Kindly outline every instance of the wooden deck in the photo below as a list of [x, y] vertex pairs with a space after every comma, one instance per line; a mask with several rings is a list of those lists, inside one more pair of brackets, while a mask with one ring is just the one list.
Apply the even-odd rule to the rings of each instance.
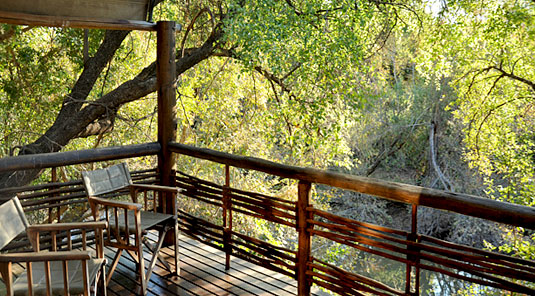
[[[185, 236], [180, 236], [180, 276], [170, 276], [167, 271], [159, 261], [148, 285], [148, 295], [263, 295], [284, 296], [297, 295], [297, 284], [295, 280], [284, 275], [279, 274], [232, 256], [230, 270], [225, 271], [225, 254], [221, 251], [211, 247]], [[110, 295], [136, 295], [139, 290], [139, 285], [136, 281], [135, 264], [131, 257], [124, 253], [107, 289]], [[173, 250], [169, 248], [163, 248], [163, 255], [173, 267], [174, 263], [172, 259]], [[108, 248], [107, 257], [110, 262], [113, 258], [113, 250]], [[315, 295], [323, 294], [316, 291]]]
[[[174, 295], [247, 295], [285, 296], [297, 295], [297, 282], [291, 278], [235, 257], [231, 257], [231, 269], [225, 272], [225, 254], [221, 251], [185, 236], [180, 235], [180, 276], [171, 276], [159, 260], [150, 279], [147, 295], [153, 296]], [[140, 287], [137, 281], [135, 262], [128, 254], [124, 253], [108, 287], [108, 295], [139, 295]], [[161, 249], [164, 258], [174, 269], [173, 250], [169, 247]], [[109, 263], [115, 254], [114, 249], [107, 248], [105, 253]], [[16, 276], [25, 268], [19, 264], [13, 267]], [[0, 295], [6, 295], [5, 287], [2, 281], [0, 281]], [[313, 296], [326, 295], [326, 293], [313, 289]], [[147, 265], [150, 256], [145, 256]]]

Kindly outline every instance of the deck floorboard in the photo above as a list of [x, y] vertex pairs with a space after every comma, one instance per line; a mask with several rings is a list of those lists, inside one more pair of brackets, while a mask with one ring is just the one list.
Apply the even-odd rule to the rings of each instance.
[[[231, 257], [231, 268], [226, 272], [225, 267], [225, 253], [186, 236], [181, 235], [179, 244], [180, 260], [180, 276], [170, 275], [167, 269], [158, 260], [148, 287], [148, 295], [190, 295], [194, 296], [225, 295], [233, 296], [246, 295], [271, 296], [291, 296], [297, 294], [297, 285], [294, 279], [277, 273], [235, 257]], [[111, 295], [135, 295], [140, 290], [135, 270], [135, 261], [127, 254], [123, 254], [108, 289]], [[173, 258], [174, 250], [170, 248], [163, 248], [161, 255], [174, 269], [174, 262]], [[109, 262], [113, 259], [114, 250], [107, 248], [105, 252]], [[147, 253], [144, 261], [148, 264], [149, 257]], [[154, 240], [153, 235], [148, 238]]]
[[[238, 258], [232, 256], [230, 270], [225, 270], [225, 253], [219, 250], [186, 236], [181, 235], [179, 244], [180, 260], [180, 276], [172, 275], [158, 260], [149, 282], [147, 295], [152, 296], [177, 295], [192, 296], [233, 296], [246, 295], [269, 296], [288, 296], [297, 295], [297, 285], [295, 280], [291, 278]], [[138, 295], [140, 290], [139, 280], [136, 271], [136, 262], [128, 253], [124, 252], [107, 288], [109, 296], [126, 295]], [[168, 247], [162, 249], [161, 255], [171, 266], [174, 271], [173, 249]], [[113, 260], [115, 249], [105, 247], [105, 255], [109, 263]], [[5, 294], [5, 287], [0, 280], [0, 295]], [[151, 255], [147, 253], [144, 258], [147, 267]], [[21, 273], [23, 266], [15, 265], [16, 273]], [[155, 235], [150, 234], [148, 239], [154, 241]], [[323, 295], [314, 289], [313, 295]]]

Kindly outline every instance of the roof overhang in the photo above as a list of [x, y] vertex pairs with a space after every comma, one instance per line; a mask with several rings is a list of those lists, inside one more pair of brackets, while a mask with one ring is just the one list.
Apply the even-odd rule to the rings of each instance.
[[0, 3], [0, 22], [22, 25], [93, 28], [135, 30], [155, 30], [155, 24], [151, 22], [154, 0], [2, 0]]

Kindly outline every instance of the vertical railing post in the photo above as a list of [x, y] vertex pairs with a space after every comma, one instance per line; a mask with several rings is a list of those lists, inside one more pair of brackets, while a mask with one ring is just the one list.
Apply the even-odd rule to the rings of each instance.
[[[172, 175], [174, 163], [173, 155], [168, 146], [169, 142], [175, 140], [176, 136], [176, 87], [175, 34], [175, 22], [171, 21], [159, 21], [157, 25], [157, 65], [158, 123], [158, 141], [162, 147], [158, 155], [158, 169], [160, 180], [160, 184], [166, 186], [173, 186], [174, 180]], [[175, 207], [171, 194], [165, 193], [160, 200], [160, 205], [165, 204], [165, 208], [170, 215]], [[166, 244], [174, 245], [174, 233], [169, 232], [165, 240]]]
[[311, 183], [304, 181], [299, 181], [298, 188], [298, 199], [296, 208], [297, 218], [298, 243], [297, 262], [297, 269], [298, 295], [302, 296], [306, 296], [310, 295], [310, 291], [311, 283], [306, 273], [308, 269], [308, 265], [311, 253], [311, 238], [310, 233], [308, 230], [308, 224], [307, 219], [309, 215], [307, 209], [310, 205], [310, 201]]
[[[51, 183], [53, 183], [57, 182], [57, 169], [56, 167], [52, 167], [51, 170]], [[53, 214], [53, 209], [55, 208], [49, 207], [48, 212], [48, 223], [52, 223], [54, 219]], [[56, 214], [58, 218], [58, 224], [60, 221], [60, 207], [55, 207], [56, 211]], [[57, 187], [54, 186], [49, 189], [50, 190], [55, 190]], [[50, 195], [50, 197], [52, 197], [56, 196], [55, 192], [54, 194]], [[55, 202], [50, 202], [53, 204], [57, 203], [54, 201]]]
[[[408, 261], [406, 269], [406, 294], [411, 295], [419, 295], [419, 279], [420, 271], [418, 266], [419, 260], [419, 256], [408, 254], [407, 257]], [[407, 240], [413, 242], [418, 242], [417, 229], [417, 210], [418, 208], [416, 204], [412, 204], [411, 227], [411, 232], [408, 236]], [[411, 275], [414, 266], [415, 275], [414, 292], [412, 292], [411, 285]], [[408, 246], [408, 251], [418, 252], [419, 251], [416, 247]]]
[[223, 239], [225, 252], [226, 256], [225, 265], [225, 269], [228, 270], [230, 269], [230, 257], [232, 250], [231, 231], [232, 233], [232, 208], [230, 192], [230, 169], [229, 165], [225, 165], [225, 184], [223, 188]]
[[[412, 237], [414, 242], [418, 242], [417, 227], [417, 214], [418, 206], [413, 204], [412, 209], [412, 216], [411, 235]], [[419, 284], [420, 276], [420, 270], [418, 265], [420, 260], [419, 255], [419, 249], [416, 249], [417, 253], [416, 257], [414, 258], [415, 266], [415, 295], [419, 295], [419, 288], [420, 282]]]

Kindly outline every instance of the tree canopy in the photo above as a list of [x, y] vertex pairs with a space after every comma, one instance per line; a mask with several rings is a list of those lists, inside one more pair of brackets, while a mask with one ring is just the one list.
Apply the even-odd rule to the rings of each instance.
[[[246, 76], [259, 81], [253, 83], [253, 93], [264, 100], [263, 104], [269, 111], [263, 118], [272, 118], [273, 125], [264, 134], [274, 145], [265, 148], [272, 151], [281, 150], [280, 159], [322, 166], [341, 162], [349, 149], [343, 140], [343, 127], [348, 124], [347, 115], [365, 100], [355, 84], [359, 83], [356, 72], [362, 63], [362, 59], [385, 41], [402, 13], [411, 10], [407, 5], [393, 1], [385, 3], [372, 1], [331, 3], [320, 1], [295, 4], [290, 1], [231, 1], [211, 4], [195, 3], [174, 3], [170, 1], [161, 3], [156, 12], [157, 18], [182, 20], [187, 24], [177, 51], [177, 76], [182, 75], [179, 95], [188, 94], [198, 101], [210, 100], [209, 93], [220, 101], [229, 85], [216, 84], [217, 74], [225, 70], [239, 72], [233, 78], [238, 80]], [[20, 132], [4, 131], [6, 153], [24, 154], [54, 152], [76, 142], [83, 147], [90, 143], [76, 139], [98, 136], [97, 146], [105, 134], [113, 129], [117, 118], [124, 119], [119, 110], [128, 103], [145, 98], [155, 91], [155, 63], [146, 59], [147, 53], [154, 48], [154, 37], [122, 31], [91, 32], [88, 44], [90, 55], [85, 62], [82, 55], [83, 37], [81, 29], [20, 28], [4, 25], [5, 74], [3, 81], [6, 111], [12, 106], [22, 110], [15, 119], [12, 113], [4, 115], [5, 121], [32, 125]], [[4, 175], [0, 179], [4, 186], [21, 185], [36, 177], [34, 172], [25, 177]], [[196, 120], [205, 124], [206, 120], [186, 109], [185, 103], [182, 122]], [[28, 121], [38, 110], [47, 116], [35, 121]], [[241, 105], [250, 98], [239, 98], [240, 93], [232, 93]], [[215, 74], [199, 77], [202, 67]], [[20, 107], [20, 97], [32, 98], [40, 104], [32, 104], [32, 99], [25, 100]], [[240, 84], [241, 89], [251, 91], [250, 85]], [[257, 91], [271, 87], [271, 92], [264, 91], [260, 96]], [[41, 101], [49, 101], [47, 105], [41, 106]], [[137, 119], [147, 116], [146, 111]]]

